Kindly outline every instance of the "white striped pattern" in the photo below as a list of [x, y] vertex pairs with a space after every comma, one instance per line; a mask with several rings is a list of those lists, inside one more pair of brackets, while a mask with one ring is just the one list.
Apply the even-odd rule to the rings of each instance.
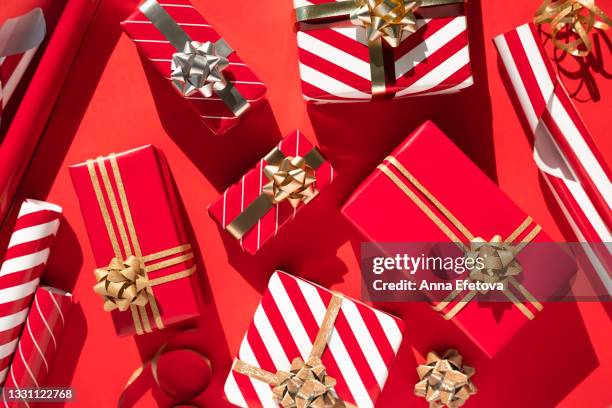
[[[329, 375], [337, 379], [342, 392], [348, 393], [339, 397], [359, 407], [373, 407], [377, 396], [386, 382], [389, 367], [402, 339], [401, 330], [397, 319], [344, 297], [341, 309], [343, 323], [337, 321], [322, 358]], [[312, 340], [316, 335], [310, 322], [313, 318], [319, 328], [325, 315], [327, 306], [323, 299], [328, 298], [329, 291], [313, 284], [280, 272], [275, 272], [270, 279], [264, 298], [255, 313], [253, 321], [240, 347], [237, 359], [249, 364], [260, 367], [272, 372], [287, 371], [296, 355], [288, 355], [288, 344], [294, 344], [303, 360], [309, 357], [312, 347]], [[230, 402], [240, 407], [278, 407], [273, 401], [270, 386], [262, 382], [231, 371], [225, 385], [225, 394]], [[280, 332], [289, 334], [290, 338], [279, 338]], [[378, 330], [371, 326], [373, 321], [379, 324]], [[301, 300], [294, 298], [292, 294], [297, 292]]]

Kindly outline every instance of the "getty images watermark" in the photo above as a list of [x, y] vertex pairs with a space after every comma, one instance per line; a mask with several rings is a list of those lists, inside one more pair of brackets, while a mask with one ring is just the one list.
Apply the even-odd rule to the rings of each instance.
[[361, 248], [362, 296], [366, 301], [417, 301], [440, 302], [459, 292], [473, 292], [478, 295], [478, 300], [486, 302], [508, 302], [513, 291], [518, 295], [525, 290], [540, 301], [610, 301], [612, 292], [611, 268], [612, 260], [612, 247], [610, 243], [532, 243], [522, 246], [512, 246], [499, 242], [482, 242], [466, 244], [457, 243], [363, 243]]

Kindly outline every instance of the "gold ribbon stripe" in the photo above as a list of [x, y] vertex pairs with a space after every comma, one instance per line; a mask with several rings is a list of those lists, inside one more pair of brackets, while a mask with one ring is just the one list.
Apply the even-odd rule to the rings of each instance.
[[[383, 163], [377, 167], [385, 175], [403, 192], [414, 202], [417, 206], [448, 238], [465, 252], [469, 249], [454, 231], [397, 175], [391, 170], [387, 164]], [[442, 216], [468, 240], [472, 241], [475, 237], [459, 220], [453, 213], [449, 210], [393, 156], [387, 156], [386, 161], [395, 169], [440, 212]], [[513, 277], [509, 277], [508, 281], [536, 310], [541, 311], [543, 307], [524, 286]], [[443, 316], [446, 320], [451, 319], [460, 311], [479, 293], [475, 290], [467, 293], [465, 297], [457, 302], [451, 310]], [[513, 304], [529, 319], [534, 319], [534, 315], [513, 293], [504, 289], [504, 293]], [[510, 243], [514, 241], [529, 228], [533, 221], [531, 217], [527, 217], [509, 236], [505, 241]], [[517, 253], [521, 250], [539, 234], [541, 227], [536, 224], [532, 230], [523, 238], [517, 248]], [[437, 311], [442, 311], [463, 292], [457, 290], [450, 293], [447, 298], [432, 308]]]
[[[159, 270], [188, 261], [194, 257], [190, 243], [144, 256], [142, 254], [118, 164], [115, 153], [108, 156], [119, 198], [117, 198], [109, 175], [103, 157], [87, 161], [87, 166], [91, 181], [113, 251], [116, 259], [123, 260], [132, 255], [142, 259], [145, 265], [144, 272], [147, 283], [146, 291], [151, 311], [156, 327], [160, 329], [165, 328], [153, 291], [151, 287], [187, 277], [195, 272], [196, 267], [192, 266], [186, 270], [150, 280], [147, 273]], [[145, 306], [132, 306], [130, 308], [135, 329], [138, 335], [153, 331]], [[105, 200], [105, 192], [112, 211], [112, 218]], [[147, 263], [170, 257], [174, 257], [151, 265]], [[120, 240], [115, 232], [115, 224], [119, 233]], [[98, 175], [98, 170], [102, 179], [101, 184]]]

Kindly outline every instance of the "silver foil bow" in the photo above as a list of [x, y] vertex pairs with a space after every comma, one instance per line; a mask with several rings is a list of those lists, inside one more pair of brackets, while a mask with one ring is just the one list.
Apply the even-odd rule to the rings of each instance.
[[219, 91], [223, 89], [227, 86], [227, 81], [221, 72], [230, 64], [227, 58], [218, 54], [215, 45], [210, 42], [201, 43], [197, 41], [190, 41], [185, 43], [183, 51], [174, 53], [172, 57], [172, 69], [171, 78], [173, 83], [183, 95], [189, 96], [199, 91], [206, 97], [211, 97], [214, 91]]

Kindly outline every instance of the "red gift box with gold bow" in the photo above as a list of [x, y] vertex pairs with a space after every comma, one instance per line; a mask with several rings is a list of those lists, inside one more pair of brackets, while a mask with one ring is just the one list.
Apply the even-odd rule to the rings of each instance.
[[104, 309], [110, 312], [118, 335], [144, 334], [198, 316], [196, 269], [193, 249], [187, 237], [168, 167], [153, 146], [149, 145], [118, 154], [100, 157], [70, 167], [70, 172], [90, 240], [97, 269], [91, 272], [95, 275], [94, 292], [104, 298]]
[[[543, 303], [564, 288], [576, 271], [576, 266], [571, 257], [544, 232], [538, 224], [511, 200], [431, 122], [427, 122], [414, 132], [381, 163], [376, 170], [352, 195], [342, 209], [343, 213], [371, 242], [456, 243], [464, 257], [481, 256], [484, 260], [486, 251], [499, 255], [503, 264], [505, 254], [514, 254], [503, 270], [506, 275], [499, 278], [506, 289], [491, 301], [483, 302], [481, 296], [491, 295], [477, 290], [449, 291], [435, 297], [428, 293], [432, 306], [440, 316], [455, 323], [490, 356], [494, 356], [525, 324], [545, 311]], [[474, 282], [481, 278], [471, 274]]]

